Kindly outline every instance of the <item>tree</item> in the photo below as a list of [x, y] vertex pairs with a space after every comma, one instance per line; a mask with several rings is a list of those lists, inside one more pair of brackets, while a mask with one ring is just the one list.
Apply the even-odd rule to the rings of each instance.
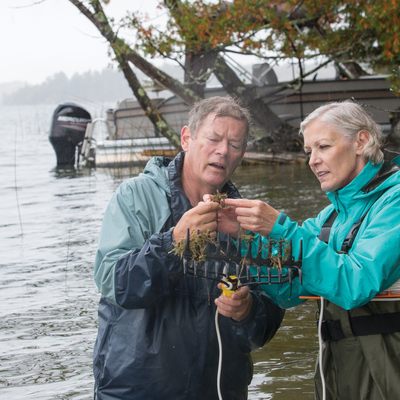
[[[356, 62], [363, 61], [373, 68], [387, 68], [391, 71], [399, 62], [398, 39], [400, 8], [399, 0], [294, 0], [236, 0], [232, 2], [196, 0], [165, 0], [160, 5], [168, 10], [169, 16], [166, 28], [160, 31], [154, 26], [146, 24], [144, 16], [134, 12], [125, 18], [121, 25], [135, 30], [136, 38], [134, 45], [130, 46], [116, 34], [106, 17], [99, 0], [90, 0], [91, 11], [78, 0], [69, 0], [76, 6], [93, 22], [109, 43], [121, 67], [142, 107], [161, 132], [174, 138], [177, 143], [176, 135], [151, 105], [147, 95], [127, 62], [132, 63], [150, 77], [171, 91], [189, 105], [203, 97], [204, 85], [212, 72], [216, 76], [226, 91], [241, 98], [244, 105], [250, 108], [255, 123], [263, 133], [263, 137], [269, 148], [282, 150], [286, 148], [296, 134], [295, 130], [274, 114], [268, 106], [268, 96], [258, 94], [253, 86], [244, 84], [224, 59], [225, 55], [231, 53], [256, 56], [265, 61], [280, 60], [290, 58], [298, 61], [300, 73], [297, 79], [277, 89], [282, 90], [289, 86], [300, 89], [305, 77], [316, 70], [304, 72], [303, 61], [322, 56], [326, 60], [320, 67], [329, 62], [334, 61], [341, 75], [352, 79], [366, 73]], [[185, 70], [185, 84], [181, 84], [153, 66], [144, 57], [155, 55], [176, 60]], [[392, 73], [393, 85], [399, 84], [397, 73]]]

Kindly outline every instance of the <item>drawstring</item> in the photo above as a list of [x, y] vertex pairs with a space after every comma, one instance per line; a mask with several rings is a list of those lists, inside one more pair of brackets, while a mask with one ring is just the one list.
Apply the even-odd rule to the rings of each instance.
[[324, 298], [322, 297], [320, 298], [321, 302], [321, 306], [319, 315], [318, 328], [319, 350], [319, 366], [322, 385], [322, 392], [323, 400], [326, 400], [326, 389], [325, 380], [322, 361], [323, 361], [323, 346], [322, 333], [321, 335], [323, 317], [324, 309]]
[[340, 211], [338, 196], [338, 190], [335, 190], [335, 201], [337, 205], [337, 212], [339, 215]]
[[218, 309], [216, 309], [215, 316], [215, 322], [219, 351], [219, 359], [217, 377], [217, 388], [218, 398], [219, 400], [223, 400], [221, 392], [220, 383], [221, 385], [221, 379], [222, 359], [222, 343], [219, 326], [218, 319]]

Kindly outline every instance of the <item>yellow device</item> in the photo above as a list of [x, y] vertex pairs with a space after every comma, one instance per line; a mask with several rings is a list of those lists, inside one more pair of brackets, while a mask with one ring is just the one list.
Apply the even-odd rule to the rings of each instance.
[[235, 293], [238, 289], [238, 280], [236, 276], [234, 275], [230, 275], [225, 283], [223, 281], [222, 286], [222, 295], [229, 297], [231, 297], [233, 293]]

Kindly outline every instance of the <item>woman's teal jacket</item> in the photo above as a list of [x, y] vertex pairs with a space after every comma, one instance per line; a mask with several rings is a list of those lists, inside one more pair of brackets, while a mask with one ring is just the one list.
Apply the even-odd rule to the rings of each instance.
[[[387, 289], [400, 278], [400, 171], [396, 172], [386, 179], [380, 179], [377, 175], [383, 163], [375, 165], [368, 163], [362, 171], [352, 182], [342, 189], [326, 193], [332, 203], [315, 218], [308, 219], [300, 226], [284, 214], [280, 214], [269, 237], [275, 239], [284, 238], [292, 241], [294, 255], [298, 255], [300, 240], [303, 244], [303, 285], [299, 285], [297, 277], [291, 288], [287, 285], [263, 285], [263, 289], [283, 308], [289, 308], [302, 302], [299, 296], [315, 295], [323, 297], [341, 307], [348, 310], [364, 305], [380, 292]], [[363, 222], [348, 254], [340, 254], [342, 243], [353, 225], [370, 208]], [[339, 213], [332, 227], [328, 244], [318, 239], [322, 226], [331, 214], [334, 208]], [[375, 178], [376, 182], [373, 190], [366, 190], [367, 185]], [[400, 155], [393, 162], [400, 165]]]

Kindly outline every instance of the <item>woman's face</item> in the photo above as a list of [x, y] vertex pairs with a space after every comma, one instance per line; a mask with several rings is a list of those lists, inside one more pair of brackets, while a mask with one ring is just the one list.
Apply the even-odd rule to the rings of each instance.
[[362, 170], [365, 167], [366, 163], [361, 156], [363, 149], [369, 139], [369, 134], [365, 131], [358, 132], [356, 139], [353, 141], [339, 132], [332, 126], [318, 120], [316, 120], [308, 124], [304, 132], [304, 149], [309, 158], [309, 164], [312, 170], [320, 182], [322, 190], [331, 192], [343, 188], [353, 180]]

